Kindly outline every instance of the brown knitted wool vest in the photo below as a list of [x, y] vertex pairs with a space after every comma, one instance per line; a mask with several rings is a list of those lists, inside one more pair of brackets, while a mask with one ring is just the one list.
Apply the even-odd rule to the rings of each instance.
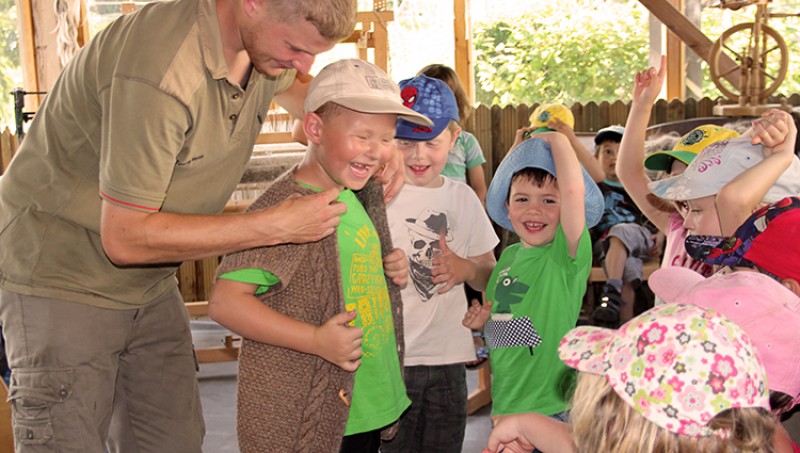
[[[237, 389], [237, 426], [239, 446], [242, 453], [288, 452], [338, 452], [346, 424], [348, 408], [338, 394], [343, 390], [348, 395], [352, 394], [354, 375], [319, 357], [250, 340], [243, 339], [240, 353]], [[308, 244], [289, 244], [251, 249], [225, 256], [218, 269], [218, 275], [240, 269], [259, 268], [267, 270], [279, 278], [280, 283], [258, 297], [272, 308], [295, 319], [315, 325], [321, 325], [332, 316], [345, 310], [337, 238], [335, 233], [317, 242]], [[384, 255], [392, 250], [381, 185], [372, 181], [356, 194], [372, 221], [378, 233]], [[260, 210], [276, 205], [295, 193], [303, 195], [314, 192], [295, 183], [292, 169], [276, 180], [251, 206], [248, 210]], [[387, 279], [401, 364], [403, 355], [403, 331], [400, 289]]]

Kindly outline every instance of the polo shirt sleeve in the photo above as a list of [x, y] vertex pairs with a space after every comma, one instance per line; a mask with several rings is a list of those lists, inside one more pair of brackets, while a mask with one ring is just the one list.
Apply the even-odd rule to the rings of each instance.
[[147, 82], [124, 77], [116, 77], [109, 88], [101, 94], [103, 115], [102, 138], [100, 152], [100, 195], [107, 201], [130, 208], [150, 212], [159, 211], [172, 178], [177, 157], [183, 146], [187, 132], [191, 126], [191, 120], [184, 104]]

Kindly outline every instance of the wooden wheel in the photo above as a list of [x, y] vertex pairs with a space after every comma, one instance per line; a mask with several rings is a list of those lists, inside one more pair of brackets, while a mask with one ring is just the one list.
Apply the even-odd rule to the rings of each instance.
[[[738, 24], [724, 31], [718, 40], [712, 46], [709, 61], [709, 67], [712, 80], [719, 90], [731, 100], [737, 101], [743, 96], [749, 99], [763, 100], [776, 91], [786, 76], [788, 65], [788, 49], [784, 40], [777, 31], [766, 25], [760, 24], [761, 43], [754, 42], [754, 28], [756, 24], [751, 22]], [[740, 65], [726, 72], [721, 72], [720, 65], [720, 56], [723, 52]], [[724, 78], [734, 71], [741, 71], [740, 86], [735, 86]]]

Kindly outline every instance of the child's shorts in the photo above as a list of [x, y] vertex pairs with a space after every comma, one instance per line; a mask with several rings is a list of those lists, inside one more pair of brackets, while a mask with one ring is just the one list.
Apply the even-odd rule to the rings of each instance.
[[643, 270], [643, 262], [651, 260], [650, 249], [654, 246], [653, 235], [646, 227], [633, 223], [620, 223], [611, 227], [605, 236], [602, 241], [602, 251], [600, 261], [605, 269], [605, 257], [608, 250], [609, 238], [614, 237], [620, 240], [628, 251], [628, 256], [626, 260], [623, 276], [623, 282], [632, 282], [641, 281]]

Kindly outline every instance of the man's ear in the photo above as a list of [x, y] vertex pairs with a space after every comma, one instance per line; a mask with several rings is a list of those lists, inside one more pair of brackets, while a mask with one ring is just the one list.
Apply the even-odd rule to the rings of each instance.
[[799, 297], [800, 297], [800, 284], [797, 280], [789, 278], [790, 279], [783, 279], [782, 282], [783, 285]]
[[321, 117], [317, 114], [313, 112], [309, 112], [304, 115], [303, 120], [303, 130], [309, 144], [310, 143], [319, 144], [322, 133], [324, 127], [324, 123]]
[[241, 0], [242, 6], [244, 12], [247, 17], [251, 17], [260, 11], [264, 5], [264, 0]]

